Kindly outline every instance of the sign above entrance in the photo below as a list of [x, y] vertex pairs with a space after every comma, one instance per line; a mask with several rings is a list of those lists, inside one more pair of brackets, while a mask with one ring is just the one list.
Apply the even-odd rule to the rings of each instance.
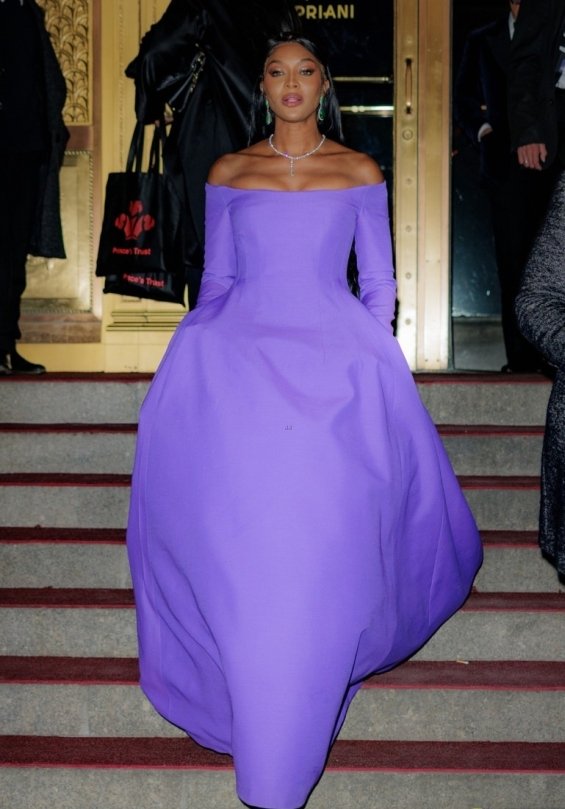
[[307, 3], [295, 4], [296, 11], [304, 28], [305, 34], [311, 36], [325, 46], [333, 76], [354, 76], [377, 77], [390, 76], [392, 72], [393, 44], [393, 18], [394, 12], [392, 0], [357, 0], [352, 3]]

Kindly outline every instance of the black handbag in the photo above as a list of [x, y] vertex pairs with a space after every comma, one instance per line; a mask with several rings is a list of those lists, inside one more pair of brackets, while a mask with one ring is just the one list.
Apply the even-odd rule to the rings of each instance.
[[142, 171], [144, 136], [144, 125], [138, 121], [133, 134], [125, 172], [110, 173], [106, 186], [105, 206], [95, 274], [106, 278], [104, 292], [178, 303], [183, 304], [185, 288], [184, 245], [181, 223], [181, 205], [176, 190], [168, 177], [160, 171], [163, 144], [165, 137], [165, 126], [162, 120], [159, 125], [155, 125], [151, 147], [148, 170]]
[[202, 50], [198, 49], [193, 57], [187, 65], [182, 60], [177, 71], [163, 79], [156, 89], [160, 96], [171, 108], [177, 114], [183, 112], [191, 96], [195, 89], [206, 62], [206, 55]]

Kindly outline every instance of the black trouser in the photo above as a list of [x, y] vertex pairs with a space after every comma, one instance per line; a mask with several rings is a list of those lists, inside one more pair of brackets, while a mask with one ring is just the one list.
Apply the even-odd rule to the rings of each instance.
[[533, 370], [540, 367], [541, 357], [537, 351], [520, 333], [514, 311], [515, 300], [520, 288], [523, 271], [538, 230], [544, 218], [557, 173], [552, 170], [540, 172], [521, 168], [517, 162], [512, 164], [507, 179], [489, 189], [492, 207], [492, 218], [497, 267], [501, 296], [501, 319], [507, 359], [510, 368], [519, 371]]
[[26, 284], [26, 266], [27, 252], [34, 221], [39, 172], [42, 156], [41, 152], [14, 152], [0, 151], [0, 353], [11, 352], [15, 347], [15, 343], [21, 336], [18, 324], [20, 313], [20, 303]]

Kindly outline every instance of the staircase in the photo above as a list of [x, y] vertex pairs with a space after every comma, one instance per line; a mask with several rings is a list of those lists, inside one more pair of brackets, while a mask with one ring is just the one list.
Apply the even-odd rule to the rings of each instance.
[[[124, 546], [124, 538], [137, 413], [150, 378], [141, 376], [48, 375], [42, 378], [8, 378], [0, 382], [0, 716], [0, 809], [234, 809], [241, 806], [235, 797], [230, 759], [199, 748], [155, 713], [136, 686], [137, 670], [134, 610]], [[407, 665], [368, 681], [355, 700], [324, 775], [307, 809], [565, 809], [565, 593], [552, 569], [539, 555], [536, 540], [541, 442], [549, 385], [543, 378], [468, 374], [418, 376], [419, 390], [439, 429], [480, 527], [485, 545], [485, 562], [468, 603]]]

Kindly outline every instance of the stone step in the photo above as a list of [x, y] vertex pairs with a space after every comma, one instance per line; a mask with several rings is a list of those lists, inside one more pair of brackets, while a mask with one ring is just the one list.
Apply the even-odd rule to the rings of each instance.
[[[37, 587], [104, 588], [121, 588], [132, 586], [124, 543], [49, 541], [9, 541], [10, 531], [0, 529], [0, 587], [33, 588]], [[554, 568], [543, 559], [535, 542], [493, 543], [486, 541], [484, 562], [475, 582], [477, 591], [520, 592], [556, 592], [565, 590], [565, 585], [560, 584]]]
[[125, 546], [116, 543], [112, 545], [96, 544], [57, 544], [38, 544], [24, 543], [16, 544], [0, 543], [0, 587], [28, 588], [32, 587], [107, 588], [124, 588], [131, 587], [131, 581]]
[[464, 425], [483, 424], [508, 426], [513, 425], [543, 425], [552, 384], [542, 375], [470, 374], [445, 374], [419, 374], [415, 376], [421, 397], [436, 424], [457, 424]]
[[560, 582], [557, 576], [556, 569], [542, 557], [538, 547], [505, 547], [487, 546], [484, 550], [484, 562], [475, 580], [475, 587], [480, 592], [494, 591], [523, 593], [528, 592], [565, 592], [565, 584]]
[[105, 474], [88, 475], [52, 474], [0, 475], [0, 524], [19, 526], [72, 527], [78, 525], [89, 528], [121, 528], [126, 525], [129, 503], [130, 476]]
[[[128, 475], [92, 474], [23, 473], [19, 474], [0, 474], [0, 526], [17, 526], [72, 527], [78, 525], [88, 528], [120, 528], [126, 525], [128, 511], [130, 479]], [[461, 484], [480, 529], [537, 530], [539, 502], [539, 479], [534, 476], [460, 476]]]
[[0, 424], [0, 439], [3, 448], [0, 457], [0, 473], [63, 473], [70, 474], [93, 473], [129, 474], [132, 470], [137, 428], [136, 424], [67, 424], [63, 425], [51, 424]]
[[[392, 676], [382, 675], [369, 679], [354, 700], [339, 738], [348, 740], [469, 741], [518, 741], [526, 738], [531, 742], [565, 742], [565, 663], [482, 663], [473, 661], [467, 664], [458, 663], [438, 664], [409, 663], [398, 668]], [[104, 673], [105, 661], [101, 660], [95, 666], [86, 664], [89, 679], [81, 680], [76, 659], [69, 662], [76, 677], [69, 677], [65, 670], [68, 660], [33, 658], [25, 665], [26, 658], [19, 658], [19, 678], [14, 671], [14, 658], [8, 660], [12, 665], [12, 677], [2, 677], [2, 661], [0, 657], [0, 714], [3, 718], [3, 733], [13, 735], [119, 737], [183, 737], [184, 733], [167, 722], [154, 711], [134, 681], [115, 682], [117, 672], [104, 683], [99, 682]], [[41, 670], [48, 667], [58, 673], [47, 682]], [[40, 680], [33, 681], [36, 668], [40, 673]], [[550, 713], [555, 720], [546, 722]], [[121, 664], [126, 671], [132, 667]]]
[[0, 401], [0, 422], [38, 423], [53, 422], [62, 423], [71, 422], [91, 424], [112, 422], [129, 424], [137, 422], [140, 407], [153, 375], [145, 374], [48, 374], [42, 377], [9, 377], [2, 380], [2, 397]]
[[[563, 791], [565, 768], [565, 745], [557, 743], [417, 742], [342, 741], [337, 741], [330, 756], [327, 769], [308, 804], [308, 809], [401, 809], [492, 809], [563, 809]], [[3, 793], [11, 809], [78, 809], [100, 809], [102, 796], [104, 809], [154, 809], [158, 807], [198, 807], [202, 809], [242, 809], [235, 793], [231, 759], [197, 747], [187, 739], [108, 739], [8, 736], [0, 738], [0, 759], [10, 763], [3, 773]]]
[[[0, 655], [132, 657], [138, 653], [132, 593], [128, 590], [37, 589], [0, 589]], [[563, 622], [565, 615], [565, 593], [473, 593], [460, 611], [438, 631], [416, 656], [417, 660], [565, 660], [565, 636], [563, 632]]]
[[[391, 670], [372, 677], [363, 683], [363, 688], [380, 689], [429, 689], [506, 690], [525, 691], [539, 689], [545, 691], [563, 691], [565, 687], [565, 662], [539, 661], [459, 661], [408, 661]], [[0, 684], [102, 685], [102, 684], [137, 686], [139, 678], [139, 666], [137, 657], [110, 658], [92, 657], [17, 656], [0, 656]]]
[[[140, 406], [149, 384], [152, 375], [134, 374], [48, 374], [43, 377], [7, 378], [2, 381], [2, 400], [0, 404], [0, 422], [33, 422], [42, 423], [46, 421], [95, 423], [100, 422], [136, 423]], [[511, 375], [491, 373], [441, 373], [437, 374], [416, 374], [415, 379], [420, 393], [434, 420], [439, 424], [470, 424], [543, 425], [551, 383], [540, 375]], [[449, 385], [449, 395], [445, 394]]]
[[534, 476], [540, 473], [544, 427], [536, 426], [456, 425], [439, 425], [438, 430], [455, 471], [459, 475], [495, 475], [516, 476], [525, 475]]
[[[129, 474], [132, 469], [136, 435], [136, 424], [9, 424], [0, 424], [0, 439], [2, 443], [0, 458], [0, 473], [89, 473]], [[543, 433], [543, 426], [525, 426], [503, 427], [495, 425], [440, 425], [439, 431], [456, 473], [464, 475], [539, 475]]]
[[537, 531], [539, 523], [539, 476], [458, 476], [469, 506], [480, 530]]
[[[0, 692], [5, 737], [0, 737], [0, 806], [10, 809], [153, 809], [160, 807], [238, 809], [229, 759], [197, 748], [155, 714], [134, 684], [137, 647], [134, 609], [123, 542], [138, 411], [150, 381], [149, 375], [47, 375], [42, 378], [5, 380], [0, 401], [0, 648]], [[541, 443], [550, 384], [542, 378], [486, 374], [423, 374], [416, 377], [419, 390], [436, 423], [484, 536], [485, 562], [468, 603], [405, 665], [369, 681], [355, 700], [326, 772], [307, 809], [565, 809], [565, 674], [565, 593], [536, 546]], [[76, 655], [104, 659], [82, 680]]]

